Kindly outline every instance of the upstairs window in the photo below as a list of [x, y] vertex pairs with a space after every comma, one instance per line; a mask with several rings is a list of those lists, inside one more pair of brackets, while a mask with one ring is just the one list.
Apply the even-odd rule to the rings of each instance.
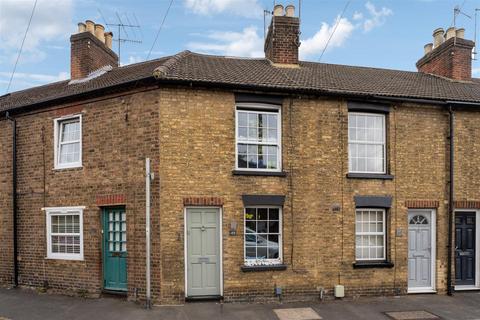
[[281, 122], [280, 111], [278, 108], [250, 109], [241, 107], [237, 107], [236, 114], [236, 169], [240, 170], [261, 171], [281, 171]]
[[82, 138], [81, 115], [71, 117], [58, 119], [55, 120], [55, 168], [58, 169], [80, 167], [82, 166]]
[[386, 144], [385, 115], [372, 113], [349, 112], [348, 117], [348, 131], [349, 153], [349, 172], [354, 173], [363, 173], [386, 174]]

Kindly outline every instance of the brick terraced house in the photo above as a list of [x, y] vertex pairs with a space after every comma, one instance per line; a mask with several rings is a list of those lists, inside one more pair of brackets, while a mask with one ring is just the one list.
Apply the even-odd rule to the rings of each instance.
[[[417, 62], [418, 72], [412, 72], [298, 61], [299, 23], [292, 6], [277, 6], [265, 42], [265, 58], [252, 59], [205, 55], [186, 51], [160, 59], [119, 67], [117, 55], [111, 50], [112, 34], [90, 21], [79, 24], [79, 32], [71, 36], [71, 79], [0, 96], [0, 283], [5, 286], [17, 285], [76, 295], [96, 296], [104, 292], [118, 292], [143, 301], [151, 295], [152, 303], [175, 304], [189, 299], [218, 297], [230, 301], [305, 300], [332, 296], [383, 295], [480, 289], [480, 80], [471, 77], [473, 41], [464, 39], [464, 29], [435, 30], [433, 44], [425, 45], [425, 55]], [[150, 158], [152, 175], [146, 175], [146, 158]], [[145, 215], [150, 207], [150, 229]], [[147, 255], [150, 259], [150, 273], [146, 266]]]

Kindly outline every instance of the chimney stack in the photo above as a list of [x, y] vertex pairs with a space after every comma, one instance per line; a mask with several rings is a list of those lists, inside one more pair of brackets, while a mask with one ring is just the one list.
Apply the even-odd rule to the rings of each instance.
[[70, 37], [71, 45], [71, 80], [86, 78], [89, 74], [105, 66], [118, 67], [118, 55], [112, 50], [112, 40], [113, 34], [110, 32], [105, 32], [104, 26], [100, 24], [96, 24], [90, 20], [84, 22], [86, 23], [80, 22], [78, 25], [78, 33], [74, 34]]
[[424, 46], [424, 55], [416, 64], [418, 71], [420, 72], [432, 74], [452, 79], [452, 80], [471, 81], [472, 75], [472, 51], [475, 45], [473, 41], [464, 39], [465, 33], [465, 29], [462, 28], [458, 29], [451, 27], [446, 32], [441, 28], [436, 29], [433, 33], [433, 47], [430, 43]]
[[265, 41], [264, 49], [265, 57], [275, 65], [284, 66], [298, 66], [298, 49], [300, 45], [299, 36], [300, 26], [298, 17], [295, 17], [295, 7], [292, 5], [287, 5], [284, 12], [284, 7], [279, 4], [274, 7], [272, 18]]

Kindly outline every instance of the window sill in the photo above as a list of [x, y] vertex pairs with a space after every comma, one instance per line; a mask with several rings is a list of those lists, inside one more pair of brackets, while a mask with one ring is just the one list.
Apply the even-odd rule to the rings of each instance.
[[46, 259], [44, 260], [53, 260], [70, 261], [84, 261], [84, 257], [77, 257], [53, 256], [48, 256], [44, 258]]
[[81, 170], [83, 169], [83, 165], [76, 165], [74, 166], [57, 167], [56, 167], [51, 170], [56, 171], [58, 171], [73, 170], [71, 171], [76, 170]]
[[394, 266], [395, 265], [391, 262], [385, 261], [360, 261], [353, 263], [353, 269], [372, 268], [393, 268]]
[[271, 176], [284, 177], [286, 176], [286, 172], [282, 171], [278, 172], [274, 171], [257, 171], [239, 170], [233, 170], [232, 173], [234, 175], [253, 176]]
[[253, 272], [272, 271], [282, 271], [287, 269], [287, 266], [284, 264], [278, 264], [274, 265], [267, 265], [249, 266], [245, 266], [245, 265], [241, 267], [241, 271], [246, 272]]
[[347, 178], [356, 179], [374, 179], [389, 180], [393, 180], [394, 178], [394, 176], [389, 174], [384, 174], [364, 173], [348, 173], [347, 176]]

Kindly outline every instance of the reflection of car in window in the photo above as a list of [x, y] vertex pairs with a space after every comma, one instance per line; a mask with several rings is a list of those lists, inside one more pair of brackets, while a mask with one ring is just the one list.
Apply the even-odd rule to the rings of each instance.
[[256, 259], [263, 259], [272, 258], [277, 259], [279, 256], [279, 246], [278, 242], [271, 241], [267, 239], [268, 235], [260, 234], [254, 234], [255, 231], [247, 227], [245, 230], [245, 247], [268, 247], [270, 258], [265, 255], [259, 255], [260, 250], [257, 250], [257, 254]]

